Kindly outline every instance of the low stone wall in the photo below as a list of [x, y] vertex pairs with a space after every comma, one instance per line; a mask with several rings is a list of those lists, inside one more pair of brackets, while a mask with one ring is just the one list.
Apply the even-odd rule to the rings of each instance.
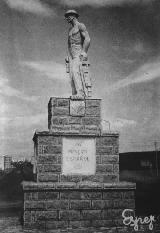
[[55, 230], [51, 232], [73, 232], [77, 233], [88, 232], [96, 233], [103, 232], [111, 232], [104, 230], [120, 227], [125, 228], [122, 222], [122, 211], [127, 208], [131, 209], [135, 209], [135, 201], [134, 197], [135, 185], [131, 183], [115, 183], [111, 184], [107, 183], [84, 182], [76, 183], [39, 183], [23, 182], [24, 198], [24, 228], [27, 230], [39, 229], [45, 232], [49, 230]]

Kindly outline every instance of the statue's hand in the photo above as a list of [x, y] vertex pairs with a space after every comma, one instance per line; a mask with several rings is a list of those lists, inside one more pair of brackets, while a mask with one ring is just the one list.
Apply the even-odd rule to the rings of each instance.
[[69, 59], [68, 55], [65, 59], [66, 69], [66, 73], [69, 73], [70, 71]]
[[82, 51], [80, 55], [81, 56], [79, 56], [81, 61], [87, 61], [88, 57], [86, 52]]
[[68, 63], [69, 63], [69, 59], [68, 55], [65, 59], [65, 62]]

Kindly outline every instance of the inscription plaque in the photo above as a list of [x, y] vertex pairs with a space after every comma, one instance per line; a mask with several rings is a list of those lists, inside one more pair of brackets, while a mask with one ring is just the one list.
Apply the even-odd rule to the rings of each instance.
[[62, 174], [67, 175], [94, 175], [96, 170], [96, 153], [95, 140], [93, 137], [92, 139], [88, 138], [65, 138], [64, 136], [63, 141], [63, 159], [62, 170]]

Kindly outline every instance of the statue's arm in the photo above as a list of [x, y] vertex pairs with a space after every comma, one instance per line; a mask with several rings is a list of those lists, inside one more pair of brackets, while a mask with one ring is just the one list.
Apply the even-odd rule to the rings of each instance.
[[79, 30], [81, 34], [81, 36], [82, 36], [84, 40], [83, 45], [83, 50], [86, 54], [87, 53], [90, 45], [90, 37], [88, 32], [84, 24], [80, 23], [79, 26]]
[[72, 57], [71, 52], [71, 46], [69, 38], [69, 33], [71, 29], [69, 29], [68, 34], [68, 56], [71, 57]]
[[69, 39], [68, 40], [68, 54], [71, 58], [71, 53], [70, 48], [71, 50]]

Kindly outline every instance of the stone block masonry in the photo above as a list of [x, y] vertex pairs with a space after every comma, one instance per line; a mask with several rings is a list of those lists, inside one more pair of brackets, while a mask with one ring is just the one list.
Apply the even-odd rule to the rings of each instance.
[[89, 182], [71, 183], [39, 183], [23, 182], [24, 196], [24, 226], [26, 230], [35, 229], [33, 228], [39, 229], [45, 232], [53, 229], [58, 232], [70, 232], [71, 228], [75, 233], [84, 232], [102, 232], [109, 232], [104, 230], [118, 226], [123, 226], [122, 220], [122, 212], [124, 208], [133, 209], [135, 208], [134, 193], [135, 185], [128, 183], [113, 183], [115, 184]]
[[79, 138], [83, 140], [90, 138], [93, 138], [95, 141], [96, 155], [96, 162], [95, 166], [96, 166], [95, 174], [87, 176], [82, 174], [83, 175], [70, 175], [70, 176], [62, 174], [63, 158], [62, 150], [63, 148], [63, 138], [73, 138], [70, 134], [64, 134], [62, 135], [51, 132], [36, 132], [33, 139], [35, 144], [36, 154], [36, 176], [38, 182], [73, 182], [88, 181], [103, 182], [119, 182], [119, 165], [118, 144], [119, 146], [118, 139], [118, 134], [104, 134], [100, 136], [96, 135], [74, 135], [74, 138]]
[[100, 134], [101, 130], [101, 100], [99, 99], [92, 99], [76, 100], [72, 100], [68, 98], [57, 98], [51, 97], [48, 106], [48, 127], [49, 131], [60, 133], [64, 133], [65, 132], [69, 133], [94, 134]]
[[58, 233], [104, 233], [130, 232], [128, 228], [123, 225], [122, 220], [122, 213], [124, 209], [135, 209], [135, 197], [134, 199], [135, 184], [119, 182], [119, 133], [104, 133], [101, 126], [101, 99], [81, 99], [57, 98], [51, 97], [48, 106], [48, 127], [49, 131], [36, 132], [33, 138], [35, 151], [35, 164], [36, 178], [35, 182], [23, 182], [24, 200], [24, 230], [28, 233], [39, 232]]

